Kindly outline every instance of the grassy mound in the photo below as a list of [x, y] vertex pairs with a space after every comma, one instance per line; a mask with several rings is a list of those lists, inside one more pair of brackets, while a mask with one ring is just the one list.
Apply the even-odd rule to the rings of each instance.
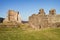
[[19, 28], [0, 28], [0, 40], [60, 40], [60, 28], [49, 28], [37, 30], [32, 30], [34, 29], [28, 30], [30, 29], [26, 30], [23, 30]]

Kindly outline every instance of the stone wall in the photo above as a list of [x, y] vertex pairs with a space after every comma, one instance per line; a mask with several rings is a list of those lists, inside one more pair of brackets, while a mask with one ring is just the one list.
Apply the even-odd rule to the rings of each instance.
[[52, 27], [56, 27], [56, 23], [58, 23], [59, 25], [60, 21], [60, 15], [56, 15], [56, 11], [57, 10], [53, 9], [50, 10], [48, 15], [45, 14], [44, 9], [40, 9], [38, 14], [33, 14], [33, 15], [29, 17], [29, 25], [33, 28], [37, 28], [37, 29], [41, 28]]
[[4, 23], [12, 23], [10, 22], [17, 23], [21, 23], [21, 17], [19, 17], [19, 12], [17, 12], [13, 10], [9, 10], [7, 14], [7, 16], [3, 22]]

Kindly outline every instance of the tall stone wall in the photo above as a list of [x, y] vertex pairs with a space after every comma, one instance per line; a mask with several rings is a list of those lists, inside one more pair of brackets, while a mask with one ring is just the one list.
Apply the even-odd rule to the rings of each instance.
[[55, 9], [51, 9], [49, 12], [49, 15], [46, 15], [44, 11], [44, 9], [40, 9], [38, 14], [33, 14], [33, 15], [29, 17], [29, 25], [33, 28], [38, 28], [36, 29], [42, 28], [51, 27], [55, 27], [56, 26], [57, 27], [56, 23], [60, 23], [60, 15], [56, 15], [56, 10]]
[[9, 10], [7, 14], [7, 16], [3, 22], [4, 23], [13, 23], [11, 22], [16, 23], [21, 23], [21, 17], [19, 17], [19, 12], [17, 12], [13, 10]]

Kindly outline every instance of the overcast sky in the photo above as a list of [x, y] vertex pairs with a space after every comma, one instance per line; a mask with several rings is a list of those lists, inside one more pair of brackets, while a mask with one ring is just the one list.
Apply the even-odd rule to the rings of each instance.
[[33, 14], [37, 14], [38, 13], [40, 8], [43, 8], [45, 10], [46, 14], [48, 14], [50, 9], [53, 9], [51, 8], [56, 9], [57, 14], [59, 14], [60, 12], [60, 0], [0, 0], [0, 17], [1, 17], [5, 18], [7, 13], [9, 9], [12, 10], [19, 11], [21, 16], [22, 20], [28, 20], [28, 17], [32, 15]]

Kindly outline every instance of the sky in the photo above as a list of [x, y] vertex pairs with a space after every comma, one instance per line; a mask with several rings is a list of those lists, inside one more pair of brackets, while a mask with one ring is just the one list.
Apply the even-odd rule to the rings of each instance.
[[39, 10], [39, 9], [43, 8], [44, 9], [46, 14], [48, 14], [50, 9], [56, 9], [56, 13], [59, 14], [60, 14], [60, 0], [0, 0], [0, 17], [6, 18], [7, 16], [7, 14], [8, 10], [12, 10], [19, 11], [19, 13], [21, 17], [21, 18], [23, 21], [27, 21], [29, 19], [29, 15], [30, 16], [33, 14], [38, 14]]

